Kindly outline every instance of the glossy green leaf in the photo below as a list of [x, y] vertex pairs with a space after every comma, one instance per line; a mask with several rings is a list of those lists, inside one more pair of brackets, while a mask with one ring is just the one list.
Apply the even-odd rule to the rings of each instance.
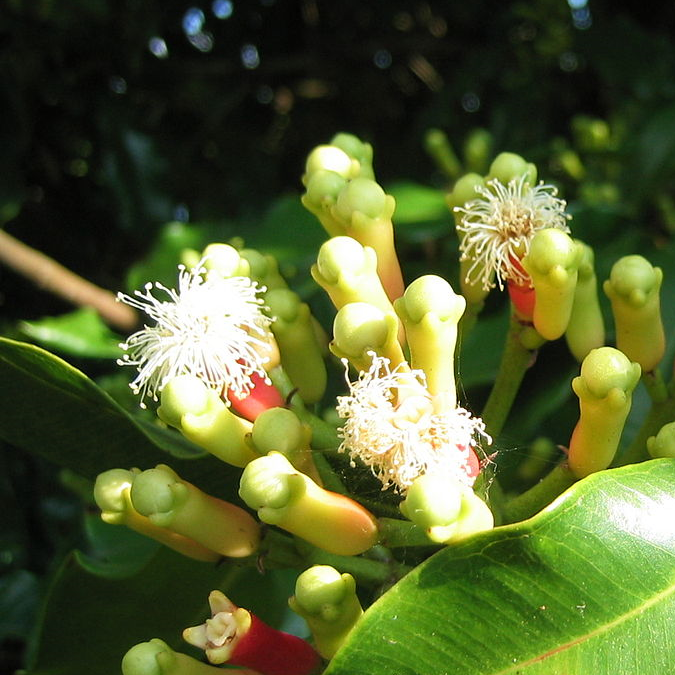
[[326, 671], [326, 675], [480, 675], [522, 675], [659, 674], [671, 672], [675, 656], [672, 628], [675, 617], [675, 460], [658, 460], [596, 474], [576, 484], [544, 511], [528, 521], [496, 529], [443, 550], [411, 572], [370, 608]]
[[[174, 432], [130, 415], [83, 373], [49, 352], [30, 344], [0, 338], [0, 430], [0, 437], [15, 446], [42, 456], [60, 466], [69, 468], [87, 478], [95, 478], [98, 473], [113, 467], [133, 467], [148, 468], [159, 463], [169, 463], [183, 478], [196, 483], [204, 490], [229, 498], [234, 495], [240, 471], [210, 456], [201, 457], [201, 451]], [[197, 461], [187, 457], [200, 457]]]
[[102, 320], [97, 312], [91, 308], [83, 308], [66, 314], [55, 317], [48, 317], [35, 321], [27, 321], [21, 322], [20, 327], [21, 332], [44, 347], [66, 354], [78, 357], [114, 359], [122, 353], [119, 347], [120, 338], [112, 332]]
[[392, 195], [396, 200], [396, 208], [394, 218], [395, 222], [400, 225], [445, 219], [450, 227], [452, 217], [445, 199], [445, 193], [441, 190], [409, 181], [400, 181], [387, 187], [387, 193]]

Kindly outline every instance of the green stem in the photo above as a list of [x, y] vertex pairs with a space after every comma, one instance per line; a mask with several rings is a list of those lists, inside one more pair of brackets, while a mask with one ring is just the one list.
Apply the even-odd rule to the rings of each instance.
[[381, 543], [388, 548], [393, 548], [419, 546], [438, 546], [427, 537], [425, 532], [412, 522], [405, 520], [384, 517], [378, 519]]
[[631, 444], [628, 447], [614, 462], [612, 466], [622, 466], [639, 462], [649, 459], [646, 442], [649, 437], [656, 435], [661, 428], [666, 424], [675, 420], [675, 394], [661, 401], [653, 403], [651, 409]]
[[375, 560], [364, 557], [343, 556], [326, 552], [302, 540], [293, 538], [273, 528], [269, 528], [266, 533], [258, 556], [247, 559], [251, 564], [260, 564], [267, 568], [287, 568], [303, 570], [313, 565], [330, 565], [341, 571], [351, 573], [360, 583], [371, 586], [377, 586], [390, 583], [404, 576], [411, 568], [394, 560]]
[[662, 403], [668, 399], [668, 389], [662, 375], [660, 370], [656, 369], [654, 371], [646, 373], [642, 373], [642, 380], [653, 403], [656, 404]]
[[383, 561], [370, 559], [365, 557], [345, 556], [329, 553], [310, 545], [303, 541], [298, 541], [297, 546], [304, 558], [307, 566], [314, 565], [330, 565], [343, 572], [351, 573], [361, 584], [375, 586], [386, 585], [405, 576], [411, 568], [394, 560]]
[[503, 514], [504, 523], [517, 522], [529, 518], [549, 504], [564, 491], [576, 482], [576, 478], [572, 473], [565, 462], [557, 466], [539, 482], [525, 492], [510, 500], [504, 505]]
[[523, 330], [527, 329], [512, 315], [510, 322], [500, 366], [491, 392], [482, 413], [482, 418], [485, 423], [487, 432], [493, 439], [499, 436], [506, 421], [525, 374], [533, 359], [534, 351], [524, 346], [521, 339]]

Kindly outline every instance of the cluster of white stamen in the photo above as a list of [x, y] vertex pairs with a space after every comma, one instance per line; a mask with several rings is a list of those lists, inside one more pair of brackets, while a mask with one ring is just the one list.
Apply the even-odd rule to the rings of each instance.
[[[126, 352], [117, 363], [136, 367], [139, 373], [129, 387], [143, 399], [148, 395], [157, 401], [157, 395], [169, 381], [179, 375], [188, 374], [198, 377], [209, 387], [220, 391], [226, 388], [240, 398], [247, 396], [251, 389], [251, 376], [255, 373], [266, 379], [264, 368], [271, 320], [262, 313], [263, 301], [257, 296], [263, 289], [247, 277], [224, 278], [216, 273], [207, 274], [202, 262], [190, 270], [179, 265], [178, 290], [170, 289], [159, 283], [147, 283], [144, 291], [135, 291], [134, 297], [118, 292], [118, 300], [142, 311], [155, 322], [130, 336], [121, 346]], [[152, 294], [158, 291], [166, 297], [161, 299]]]
[[339, 432], [343, 438], [339, 451], [348, 452], [352, 461], [358, 460], [370, 468], [383, 484], [383, 489], [393, 485], [398, 492], [405, 492], [417, 477], [429, 471], [444, 473], [469, 486], [473, 484], [475, 478], [469, 475], [471, 454], [480, 437], [491, 443], [481, 419], [472, 417], [468, 411], [456, 406], [448, 407], [433, 399], [427, 392], [425, 374], [420, 370], [410, 370], [405, 362], [391, 369], [388, 359], [372, 354], [372, 364], [369, 370], [361, 373], [355, 382], [348, 381], [350, 395], [338, 397], [337, 413], [347, 420]]
[[557, 188], [542, 182], [533, 187], [527, 182], [525, 175], [518, 179], [514, 178], [506, 186], [496, 179], [489, 180], [486, 186], [476, 186], [477, 198], [468, 202], [462, 207], [454, 207], [456, 212], [463, 214], [461, 221], [457, 226], [457, 231], [462, 235], [460, 243], [461, 259], [472, 262], [466, 274], [466, 283], [481, 282], [485, 290], [495, 286], [494, 276], [501, 290], [508, 279], [522, 283], [530, 279], [518, 262], [529, 250], [530, 241], [536, 231], [548, 228], [555, 228], [569, 233], [567, 221], [572, 217], [565, 212], [566, 202], [557, 197]]

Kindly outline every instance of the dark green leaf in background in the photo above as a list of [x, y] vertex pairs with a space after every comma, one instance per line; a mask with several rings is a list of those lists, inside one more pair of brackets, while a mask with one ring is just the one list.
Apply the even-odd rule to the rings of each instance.
[[[42, 456], [59, 466], [71, 469], [87, 478], [94, 479], [100, 472], [117, 467], [128, 468], [134, 466], [145, 469], [160, 463], [168, 463], [185, 479], [196, 483], [204, 490], [225, 498], [234, 498], [240, 471], [210, 456], [201, 457], [202, 452], [173, 431], [136, 418], [125, 411], [84, 374], [61, 359], [33, 345], [0, 338], [0, 430], [0, 437], [17, 447]], [[198, 461], [186, 457], [199, 457]]]
[[90, 358], [113, 359], [119, 357], [122, 353], [119, 347], [120, 337], [114, 334], [102, 320], [97, 312], [93, 308], [85, 307], [70, 313], [54, 317], [46, 317], [39, 320], [21, 322], [20, 329], [23, 334], [45, 347], [61, 353], [82, 358]]

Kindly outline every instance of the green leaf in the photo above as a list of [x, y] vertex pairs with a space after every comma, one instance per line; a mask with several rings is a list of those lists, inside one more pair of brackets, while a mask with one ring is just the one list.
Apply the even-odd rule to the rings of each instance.
[[119, 346], [120, 338], [112, 332], [102, 320], [97, 312], [91, 308], [82, 308], [70, 313], [55, 317], [48, 317], [35, 321], [22, 321], [19, 328], [23, 334], [47, 348], [77, 357], [92, 358], [106, 358], [113, 359], [121, 355], [121, 350]]
[[293, 592], [297, 570], [275, 570], [264, 572], [227, 561], [219, 564], [194, 562], [160, 545], [151, 558], [144, 554], [135, 558], [142, 563], [134, 569], [124, 560], [139, 544], [132, 539], [143, 538], [122, 527], [91, 521], [94, 551], [90, 556], [77, 551], [69, 555], [55, 574], [42, 612], [40, 629], [35, 636], [26, 671], [27, 675], [106, 675], [119, 672], [119, 664], [125, 652], [135, 644], [156, 637], [163, 639], [175, 649], [199, 657], [199, 653], [180, 639], [184, 627], [202, 623], [209, 615], [207, 597], [211, 590], [220, 589], [237, 604], [250, 610], [269, 624], [303, 636], [308, 634], [307, 625], [288, 608], [287, 600]]
[[242, 574], [242, 569], [230, 564], [220, 566], [192, 561], [162, 547], [149, 564], [138, 574], [122, 580], [113, 580], [89, 574], [82, 564], [81, 554], [74, 552], [67, 557], [55, 575], [48, 596], [35, 646], [28, 660], [27, 674], [34, 675], [59, 673], [63, 675], [106, 675], [119, 672], [119, 665], [125, 652], [135, 644], [157, 636], [179, 651], [190, 651], [180, 638], [182, 628], [199, 623], [207, 617], [207, 594], [216, 587], [227, 591]]
[[49, 352], [30, 344], [0, 338], [0, 430], [0, 437], [17, 447], [42, 456], [60, 466], [71, 469], [85, 477], [93, 479], [101, 472], [114, 467], [126, 468], [136, 466], [143, 469], [162, 463], [169, 463], [182, 477], [207, 491], [227, 499], [234, 497], [240, 471], [210, 456], [196, 460], [187, 458], [201, 455], [201, 451], [178, 434], [129, 414], [83, 373]]
[[418, 223], [443, 219], [449, 223], [451, 222], [451, 216], [446, 202], [444, 193], [440, 190], [423, 185], [408, 181], [400, 181], [388, 186], [387, 193], [393, 195], [396, 201], [396, 207], [394, 219], [397, 224], [405, 225], [413, 223]]
[[592, 673], [670, 673], [675, 655], [672, 627], [675, 616], [675, 528], [675, 461], [668, 459], [601, 472], [577, 483], [544, 511], [530, 520], [484, 533], [443, 550], [411, 572], [369, 609], [324, 675], [380, 675], [385, 672], [400, 675], [588, 675]]

